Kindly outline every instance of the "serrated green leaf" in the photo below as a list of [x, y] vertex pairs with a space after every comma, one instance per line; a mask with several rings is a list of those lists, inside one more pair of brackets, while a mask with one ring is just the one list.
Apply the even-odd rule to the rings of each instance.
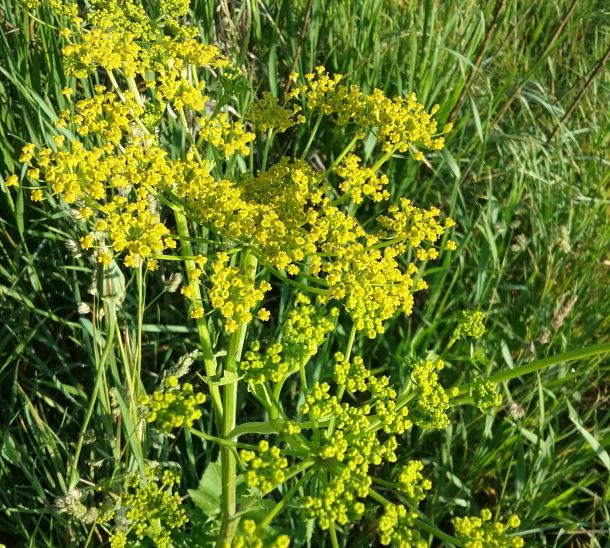
[[221, 506], [222, 487], [221, 474], [221, 467], [220, 460], [209, 464], [201, 478], [197, 489], [188, 491], [193, 503], [207, 515], [211, 517], [219, 513]]

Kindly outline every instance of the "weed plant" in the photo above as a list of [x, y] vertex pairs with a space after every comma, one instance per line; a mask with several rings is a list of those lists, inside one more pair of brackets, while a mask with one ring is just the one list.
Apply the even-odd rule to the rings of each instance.
[[603, 404], [608, 375], [610, 305], [606, 293], [609, 243], [607, 145], [607, 11], [594, 2], [523, 5], [504, 0], [480, 9], [478, 3], [322, 2], [267, 3], [94, 2], [86, 7], [54, 1], [1, 4], [0, 84], [3, 182], [0, 351], [2, 383], [1, 540], [10, 545], [124, 545], [313, 546], [379, 543], [410, 546], [602, 545], [608, 534], [608, 413]]

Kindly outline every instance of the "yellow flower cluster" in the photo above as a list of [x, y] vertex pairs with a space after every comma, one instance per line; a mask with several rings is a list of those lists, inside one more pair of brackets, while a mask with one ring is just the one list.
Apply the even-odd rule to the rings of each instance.
[[288, 374], [290, 368], [288, 363], [282, 359], [283, 344], [279, 342], [272, 343], [265, 349], [264, 353], [260, 353], [260, 341], [254, 341], [250, 346], [249, 350], [245, 353], [239, 366], [244, 375], [244, 379], [251, 383], [262, 383], [268, 380], [278, 383]]
[[[107, 240], [114, 253], [126, 252], [125, 265], [137, 268], [145, 260], [150, 268], [157, 267], [152, 255], [177, 247], [168, 228], [162, 223], [152, 194], [148, 191], [148, 187], [168, 174], [170, 169], [164, 150], [152, 144], [146, 149], [139, 144], [127, 145], [118, 155], [111, 143], [87, 149], [78, 141], [65, 142], [62, 135], [56, 139], [56, 146], [63, 147], [55, 152], [49, 148], [42, 148], [37, 154], [33, 145], [26, 145], [21, 157], [29, 162], [36, 153], [38, 175], [55, 194], [62, 197], [68, 205], [77, 202], [88, 204], [80, 208], [80, 218], [91, 220], [92, 232], [81, 240], [84, 249], [98, 246], [98, 261], [108, 264], [113, 257], [104, 244]], [[105, 121], [99, 119], [97, 108], [82, 106], [77, 115], [80, 132], [87, 133], [95, 123], [95, 132], [108, 130], [109, 134], [121, 128], [125, 131], [127, 126], [115, 125], [112, 131]]]
[[247, 450], [240, 451], [241, 460], [248, 469], [245, 477], [248, 487], [258, 487], [264, 495], [268, 493], [285, 481], [285, 475], [284, 470], [288, 467], [288, 462], [286, 458], [282, 456], [279, 447], [275, 446], [270, 446], [266, 440], [260, 440], [258, 447], [258, 454], [253, 451]]
[[190, 208], [201, 222], [227, 238], [255, 249], [262, 262], [294, 275], [303, 270], [316, 278], [324, 289], [317, 300], [323, 305], [332, 299], [342, 300], [357, 328], [372, 338], [383, 331], [383, 322], [394, 315], [398, 309], [410, 315], [413, 303], [413, 292], [427, 287], [423, 280], [413, 281], [419, 269], [413, 261], [404, 271], [400, 264], [401, 256], [412, 248], [415, 261], [437, 258], [438, 251], [434, 244], [453, 223], [449, 218], [442, 224], [438, 221], [439, 209], [422, 210], [405, 201], [398, 207], [390, 209], [390, 215], [377, 218], [381, 229], [378, 233], [367, 233], [353, 217], [343, 212], [324, 195], [329, 186], [320, 181], [324, 178], [303, 161], [284, 158], [268, 170], [253, 177], [246, 177], [240, 181], [216, 180], [210, 174], [211, 165], [205, 160], [200, 164], [192, 160], [174, 164], [173, 188], [178, 196], [187, 200]]
[[147, 467], [145, 471], [146, 475], [144, 479], [135, 474], [129, 477], [125, 482], [126, 492], [121, 499], [121, 506], [127, 508], [126, 517], [129, 521], [129, 530], [117, 530], [110, 538], [110, 544], [112, 548], [121, 548], [130, 544], [129, 536], [132, 531], [139, 541], [148, 536], [157, 547], [169, 547], [171, 543], [171, 537], [172, 531], [180, 528], [186, 524], [188, 520], [178, 492], [173, 492], [174, 487], [180, 482], [179, 474], [166, 469], [160, 477], [152, 467]]
[[378, 523], [381, 544], [385, 546], [390, 545], [402, 548], [426, 548], [428, 544], [421, 536], [418, 530], [414, 528], [415, 520], [418, 516], [417, 512], [409, 509], [403, 505], [387, 504], [384, 509], [384, 514], [379, 518]]
[[316, 519], [318, 526], [323, 530], [329, 529], [332, 524], [336, 523], [340, 525], [356, 522], [361, 518], [365, 510], [365, 504], [361, 501], [366, 498], [371, 482], [368, 472], [368, 464], [361, 467], [350, 463], [349, 467], [344, 467], [341, 472], [333, 477], [326, 487], [322, 489], [318, 496], [313, 497], [309, 496], [303, 500], [303, 504], [307, 511], [310, 518]]
[[368, 405], [358, 408], [339, 404], [335, 396], [328, 397], [328, 385], [322, 384], [313, 387], [309, 399], [303, 410], [309, 410], [312, 418], [328, 416], [328, 411], [339, 413], [339, 420], [336, 424], [336, 430], [314, 433], [311, 441], [321, 469], [332, 471], [330, 478], [317, 495], [306, 497], [303, 503], [310, 517], [315, 518], [322, 529], [327, 529], [335, 522], [342, 525], [359, 520], [365, 511], [364, 499], [368, 496], [368, 490], [371, 485], [370, 468], [379, 465], [383, 462], [395, 462], [397, 443], [395, 437], [391, 436], [383, 442], [378, 437], [375, 431], [365, 431], [372, 424], [368, 415], [372, 409]]
[[511, 515], [506, 523], [492, 521], [492, 512], [488, 509], [482, 509], [479, 517], [473, 517], [455, 518], [453, 521], [457, 537], [462, 541], [465, 548], [522, 548], [525, 544], [523, 538], [516, 536], [508, 536], [508, 530], [519, 528], [520, 520], [517, 515]]
[[25, 7], [30, 10], [36, 9], [37, 8], [41, 6], [42, 0], [19, 0], [19, 3], [23, 5]]
[[265, 132], [271, 129], [275, 130], [281, 133], [293, 126], [299, 124], [304, 123], [306, 119], [300, 112], [303, 109], [297, 105], [293, 105], [291, 109], [279, 105], [278, 99], [269, 92], [263, 92], [262, 98], [252, 104], [250, 112], [250, 119], [261, 131]]
[[[342, 353], [336, 353], [334, 373], [335, 380], [354, 394], [367, 392], [371, 395], [370, 400], [359, 405], [344, 403], [335, 395], [331, 395], [329, 383], [315, 383], [309, 391], [299, 411], [300, 415], [308, 415], [311, 421], [318, 426], [309, 441], [312, 454], [316, 456], [319, 467], [331, 474], [317, 496], [308, 497], [303, 501], [311, 518], [315, 518], [322, 529], [327, 529], [333, 523], [343, 525], [360, 519], [365, 510], [364, 500], [371, 485], [370, 468], [375, 466], [396, 461], [397, 437], [412, 427], [407, 406], [398, 402], [398, 396], [387, 377], [374, 376], [364, 367], [362, 357], [355, 356], [350, 364]], [[400, 470], [397, 487], [415, 504], [424, 498], [425, 491], [430, 489], [431, 485], [421, 474], [422, 466], [419, 461], [413, 461]], [[357, 401], [362, 402], [363, 398], [358, 396]]]
[[254, 520], [250, 519], [245, 519], [240, 523], [244, 534], [239, 534], [235, 536], [231, 544], [231, 548], [288, 548], [290, 545], [290, 537], [284, 534], [276, 536], [273, 540], [266, 538], [262, 538], [264, 531], [261, 531]]
[[[444, 146], [444, 137], [435, 137], [437, 131], [437, 123], [432, 117], [439, 109], [439, 105], [435, 105], [429, 113], [425, 113], [423, 105], [417, 102], [416, 93], [410, 93], [407, 98], [397, 97], [391, 99], [385, 96], [381, 90], [376, 89], [368, 99], [367, 103], [373, 127], [377, 127], [377, 137], [382, 142], [384, 151], [395, 150], [406, 153], [413, 144], [420, 144], [428, 149], [441, 150]], [[415, 155], [416, 159], [422, 160], [424, 155], [420, 153]], [[443, 133], [450, 131], [451, 126], [443, 128]]]
[[477, 378], [472, 382], [470, 393], [474, 403], [481, 411], [485, 412], [500, 406], [502, 402], [502, 398], [496, 389], [496, 383], [479, 378]]
[[[190, 219], [211, 230], [222, 243], [231, 242], [250, 249], [262, 264], [289, 276], [307, 275], [322, 307], [333, 300], [342, 301], [356, 328], [373, 338], [384, 331], [384, 322], [400, 311], [411, 314], [414, 293], [428, 287], [419, 276], [418, 262], [438, 257], [440, 236], [454, 223], [449, 218], [441, 223], [439, 209], [420, 210], [405, 199], [380, 216], [368, 231], [341, 205], [348, 200], [357, 204], [366, 198], [380, 202], [389, 199], [387, 176], [378, 172], [383, 160], [368, 168], [355, 153], [348, 154], [327, 172], [314, 170], [306, 161], [284, 157], [263, 172], [219, 178], [213, 170], [219, 159], [248, 154], [254, 134], [222, 108], [206, 112], [205, 77], [230, 65], [215, 46], [199, 43], [194, 28], [169, 21], [187, 11], [185, 1], [164, 1], [161, 10], [166, 16], [152, 21], [137, 1], [95, 0], [76, 31], [63, 30], [65, 63], [70, 74], [82, 77], [104, 68], [113, 89], [97, 86], [94, 96], [77, 101], [61, 115], [57, 125], [80, 136], [79, 142], [57, 135], [54, 148], [24, 148], [22, 162], [37, 161], [28, 172], [28, 179], [41, 182], [70, 204], [75, 203], [91, 230], [81, 239], [82, 248], [96, 248], [98, 261], [108, 264], [115, 254], [124, 253], [124, 264], [132, 268], [145, 264], [153, 270], [163, 253], [176, 247], [176, 239], [164, 223], [159, 203], [168, 203], [187, 212]], [[353, 127], [358, 141], [366, 132], [374, 132], [387, 154], [420, 146], [438, 150], [444, 142], [436, 133], [436, 123], [414, 96], [390, 99], [378, 90], [368, 95], [339, 75], [331, 76], [320, 66], [297, 85], [298, 75], [291, 76], [295, 84], [282, 107], [270, 94], [254, 105], [252, 117], [259, 129], [287, 129], [315, 112], [333, 117], [337, 124]], [[210, 298], [225, 320], [228, 332], [235, 332], [239, 323], [252, 320], [251, 310], [269, 288], [265, 281], [256, 287], [230, 265], [222, 252], [212, 268]], [[169, 130], [177, 125], [190, 134], [191, 149], [181, 158], [170, 158], [164, 145]], [[339, 178], [340, 196], [331, 184], [332, 172]], [[32, 192], [32, 200], [41, 201], [44, 195], [41, 187]], [[196, 303], [191, 316], [202, 317], [202, 303]], [[275, 360], [285, 349], [271, 348]], [[412, 261], [403, 265], [407, 253]], [[183, 290], [194, 295], [192, 286]], [[259, 318], [269, 317], [263, 309]]]
[[464, 311], [462, 314], [462, 318], [455, 331], [455, 337], [462, 338], [468, 337], [476, 339], [480, 338], [485, 332], [485, 327], [484, 323], [485, 317], [484, 313], [480, 311]]
[[410, 503], [416, 506], [426, 497], [426, 492], [432, 488], [432, 484], [430, 480], [425, 478], [422, 473], [423, 467], [423, 463], [418, 460], [412, 460], [401, 468], [398, 479], [399, 491], [407, 497]]
[[[49, 0], [48, 5], [52, 11], [59, 15], [74, 18], [78, 15], [78, 7], [77, 3], [73, 1], [55, 0]], [[43, 4], [43, 0], [19, 0], [20, 5], [21, 4], [29, 10], [37, 9]]]
[[[132, 40], [130, 35], [124, 35], [109, 29], [112, 23], [108, 22], [109, 27], [105, 28], [93, 28], [78, 36], [82, 40], [65, 46], [62, 50], [65, 71], [66, 75], [78, 78], [85, 78], [95, 71], [98, 67], [102, 67], [109, 72], [120, 68], [127, 76], [134, 77], [138, 68], [141, 48]], [[63, 34], [70, 36], [70, 29]]]
[[[142, 260], [150, 258], [152, 254], [159, 254], [165, 249], [171, 249], [175, 247], [175, 242], [169, 235], [169, 230], [160, 220], [158, 213], [150, 210], [151, 205], [145, 190], [139, 188], [137, 201], [131, 203], [125, 196], [117, 196], [103, 208], [106, 219], [98, 221], [94, 228], [107, 234], [114, 251], [119, 253], [124, 251], [128, 252], [124, 260], [124, 264], [129, 267], [136, 267], [140, 265]], [[156, 268], [156, 261], [150, 260], [146, 264], [152, 269]]]
[[[338, 125], [345, 125], [352, 122], [359, 128], [357, 135], [363, 139], [367, 131], [373, 131], [385, 152], [399, 151], [404, 153], [417, 145], [434, 150], [441, 150], [444, 145], [444, 138], [440, 136], [433, 116], [439, 109], [438, 105], [434, 106], [430, 113], [426, 112], [414, 93], [410, 93], [406, 98], [401, 97], [389, 98], [380, 90], [376, 89], [369, 95], [364, 94], [357, 85], [344, 83], [341, 75], [330, 76], [320, 65], [315, 71], [304, 75], [304, 83], [296, 86], [287, 94], [284, 106], [280, 107], [276, 99], [270, 96], [264, 97], [263, 102], [255, 106], [258, 119], [268, 116], [270, 120], [287, 122], [284, 128], [299, 122], [292, 117], [301, 109], [292, 102], [301, 96], [308, 111], [315, 111], [325, 115], [335, 115]], [[423, 159], [423, 154], [417, 150], [413, 156], [419, 160]], [[443, 128], [442, 134], [452, 130], [449, 124]], [[291, 80], [296, 81], [299, 75], [293, 74]], [[268, 127], [279, 127], [272, 124]]]
[[228, 67], [229, 63], [214, 45], [200, 44], [186, 28], [179, 36], [182, 40], [164, 36], [161, 42], [154, 45], [142, 55], [143, 59], [142, 68], [149, 66], [155, 71], [157, 81], [148, 79], [147, 84], [154, 92], [155, 99], [160, 102], [169, 102], [177, 111], [186, 108], [190, 108], [198, 112], [203, 112], [209, 98], [203, 93], [205, 86], [205, 81], [187, 77], [189, 72], [195, 73], [198, 67], [206, 69]]
[[248, 144], [255, 139], [255, 134], [251, 132], [247, 132], [241, 122], [235, 122], [230, 119], [227, 113], [220, 113], [213, 119], [203, 117], [198, 119], [199, 127], [198, 138], [198, 142], [207, 142], [223, 153], [226, 158], [229, 158], [238, 152], [243, 156], [248, 156], [250, 152]]
[[371, 375], [370, 371], [367, 369], [361, 356], [354, 356], [351, 361], [346, 360], [343, 353], [337, 352], [334, 357], [335, 363], [333, 370], [333, 378], [338, 385], [344, 385], [347, 390], [352, 393], [359, 392], [365, 392], [368, 388], [368, 380]]
[[[110, 73], [119, 69], [126, 78], [132, 79], [139, 75], [145, 82], [148, 88], [154, 90], [153, 99], [164, 108], [167, 101], [177, 110], [188, 106], [198, 111], [203, 111], [208, 98], [202, 93], [206, 83], [202, 80], [193, 83], [190, 77], [199, 68], [220, 68], [229, 66], [228, 61], [219, 52], [216, 46], [201, 44], [194, 37], [197, 30], [186, 27], [175, 27], [172, 36], [164, 35], [164, 28], [149, 18], [141, 5], [131, 0], [120, 2], [111, 0], [107, 2], [94, 1], [86, 16], [86, 29], [80, 28], [75, 35], [68, 28], [61, 31], [65, 38], [75, 40], [63, 48], [64, 62], [67, 75], [83, 78], [101, 67]], [[170, 20], [187, 12], [189, 2], [185, 0], [165, 0], [160, 6], [162, 11]]]
[[354, 203], [359, 204], [363, 202], [363, 195], [376, 202], [384, 201], [389, 199], [390, 195], [386, 188], [389, 181], [386, 175], [377, 176], [375, 172], [372, 168], [360, 166], [361, 160], [356, 154], [349, 154], [345, 158], [338, 166], [334, 168], [334, 172], [343, 179], [339, 186], [342, 191], [351, 198]]
[[159, 6], [161, 11], [166, 17], [173, 18], [179, 18], [184, 16], [188, 11], [190, 3], [190, 0], [160, 0]]
[[413, 304], [413, 291], [420, 289], [414, 284], [413, 277], [418, 268], [412, 263], [408, 265], [406, 271], [401, 270], [398, 262], [399, 256], [404, 247], [390, 246], [379, 248], [373, 245], [367, 248], [360, 242], [356, 240], [360, 231], [354, 226], [350, 236], [339, 237], [339, 242], [344, 240], [344, 246], [334, 240], [329, 246], [337, 257], [323, 264], [322, 269], [326, 272], [332, 297], [344, 300], [344, 305], [351, 317], [358, 331], [364, 331], [370, 339], [384, 332], [383, 322], [391, 317], [399, 310], [407, 315], [411, 315]]
[[234, 333], [238, 328], [240, 323], [252, 321], [251, 309], [263, 298], [265, 293], [271, 289], [271, 285], [265, 281], [261, 281], [257, 286], [248, 272], [243, 272], [237, 267], [229, 266], [230, 256], [226, 253], [219, 253], [212, 267], [212, 272], [210, 279], [212, 287], [209, 292], [209, 298], [214, 308], [219, 310], [225, 321], [225, 328], [228, 333]]
[[418, 390], [417, 397], [410, 409], [413, 422], [420, 427], [426, 429], [442, 429], [449, 425], [449, 419], [446, 412], [449, 407], [449, 399], [457, 394], [457, 388], [445, 390], [439, 382], [439, 373], [444, 367], [444, 362], [439, 359], [435, 361], [429, 360], [421, 361], [414, 365], [411, 376]]
[[[328, 115], [334, 113], [337, 109], [337, 101], [334, 96], [340, 88], [339, 84], [343, 78], [342, 75], [336, 74], [331, 77], [325, 70], [324, 66], [317, 66], [314, 73], [308, 73], [304, 75], [305, 83], [300, 86], [296, 86], [288, 93], [288, 99], [296, 98], [300, 94], [305, 95], [308, 109], [312, 110], [318, 110], [322, 113]], [[299, 75], [292, 75], [294, 81]]]
[[456, 223], [450, 218], [446, 218], [443, 224], [439, 223], [437, 219], [440, 214], [440, 209], [433, 207], [426, 211], [412, 205], [410, 199], [402, 198], [399, 206], [389, 206], [387, 215], [381, 215], [376, 220], [383, 229], [380, 234], [381, 238], [390, 238], [408, 242], [419, 260], [434, 259], [438, 258], [438, 250], [431, 245], [438, 241], [442, 234]]
[[110, 30], [122, 36], [128, 36], [134, 39], [149, 41], [154, 41], [157, 35], [157, 27], [154, 22], [147, 14], [142, 4], [134, 0], [91, 0], [90, 7], [86, 14], [86, 22], [88, 26], [97, 27]]
[[351, 361], [346, 361], [344, 356], [340, 351], [334, 355], [335, 363], [333, 374], [335, 381], [340, 385], [344, 385], [347, 390], [353, 393], [368, 391], [373, 396], [368, 407], [363, 408], [368, 413], [370, 409], [375, 412], [375, 416], [386, 433], [402, 434], [412, 426], [409, 416], [409, 410], [406, 406], [398, 408], [396, 401], [397, 391], [390, 385], [388, 376], [374, 376], [365, 366], [362, 357], [354, 356]]
[[126, 92], [120, 100], [114, 92], [107, 92], [105, 87], [97, 84], [94, 97], [78, 101], [75, 106], [75, 112], [71, 115], [69, 111], [64, 111], [61, 118], [65, 123], [70, 122], [80, 136], [98, 135], [106, 141], [118, 146], [125, 135], [131, 135], [133, 128], [133, 123], [143, 112], [143, 108], [139, 105], [134, 95], [130, 92]]
[[196, 407], [206, 402], [206, 396], [199, 392], [195, 393], [192, 384], [184, 383], [180, 388], [178, 380], [175, 376], [169, 376], [166, 381], [164, 389], [155, 391], [150, 399], [149, 395], [141, 397], [139, 403], [145, 408], [144, 417], [148, 423], [155, 423], [162, 432], [167, 433], [174, 429], [182, 427], [190, 428], [196, 420], [200, 419], [202, 415], [201, 410]]
[[276, 383], [305, 366], [324, 341], [329, 332], [333, 330], [338, 312], [337, 308], [332, 308], [328, 313], [321, 307], [313, 305], [310, 298], [301, 293], [297, 293], [295, 304], [290, 311], [281, 332], [280, 341], [269, 345], [261, 354], [259, 341], [253, 342], [240, 364], [240, 368], [246, 380], [255, 383], [260, 383], [269, 380]]
[[315, 220], [317, 214], [313, 207], [307, 207], [309, 201], [319, 202], [321, 194], [312, 192], [316, 176], [314, 170], [303, 161], [290, 162], [285, 158], [268, 170], [254, 177], [247, 177], [240, 181], [216, 180], [208, 174], [212, 166], [204, 160], [200, 165], [193, 161], [180, 162], [175, 166], [174, 179], [175, 192], [179, 197], [187, 199], [189, 207], [201, 222], [226, 238], [252, 247], [257, 251], [262, 262], [296, 275], [299, 271], [298, 263], [304, 260], [306, 255], [316, 253], [315, 244], [308, 243], [309, 235], [306, 225]]

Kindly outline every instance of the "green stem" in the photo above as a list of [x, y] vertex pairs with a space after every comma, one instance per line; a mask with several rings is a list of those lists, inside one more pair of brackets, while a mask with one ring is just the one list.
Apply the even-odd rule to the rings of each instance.
[[334, 522], [331, 522], [329, 529], [330, 534], [331, 544], [333, 548], [339, 548], [339, 544], [334, 524]]
[[[353, 344], [355, 339], [356, 331], [356, 326], [357, 325], [353, 324], [349, 337], [346, 349], [344, 356], [345, 361], [348, 362], [351, 355]], [[340, 384], [337, 388], [336, 395], [337, 401], [341, 402], [345, 389], [345, 384]], [[335, 416], [333, 415], [330, 420], [328, 431], [329, 435], [333, 434], [335, 423]], [[310, 418], [314, 419], [310, 414]]]
[[[231, 545], [238, 523], [238, 519], [236, 515], [236, 460], [233, 449], [222, 445], [221, 450], [222, 503], [222, 520], [217, 543], [218, 548], [224, 548]], [[237, 394], [238, 382], [231, 382], [223, 386], [223, 406], [222, 437], [229, 441], [234, 441], [231, 437], [236, 425], [237, 403]], [[224, 371], [224, 374], [237, 374], [237, 363], [240, 361], [246, 334], [248, 323], [243, 321], [236, 331], [230, 335]], [[258, 260], [246, 250], [242, 262], [242, 271], [254, 281]]]
[[[580, 349], [574, 350], [539, 360], [510, 369], [498, 372], [490, 376], [487, 380], [496, 383], [504, 382], [542, 369], [569, 361], [576, 360], [580, 360], [588, 357], [605, 353], [610, 353], [610, 343], [603, 343]], [[471, 384], [459, 386], [458, 395], [466, 394], [470, 392]]]
[[115, 332], [116, 316], [116, 311], [114, 305], [107, 305], [105, 311], [108, 318], [106, 341], [103, 351], [97, 366], [97, 374], [94, 388], [90, 398], [85, 418], [79, 436], [71, 465], [69, 479], [69, 488], [75, 487], [78, 482], [78, 463], [88, 425], [93, 413], [99, 392], [103, 381], [106, 362], [113, 348]]
[[236, 442], [228, 439], [222, 438], [217, 437], [195, 429], [190, 428], [189, 431], [191, 434], [202, 439], [219, 444], [219, 445], [234, 448], [246, 449], [251, 450], [258, 450], [258, 446], [254, 445]]
[[145, 287], [142, 269], [142, 265], [140, 265], [137, 270], [136, 274], [138, 295], [137, 324], [137, 337], [136, 358], [132, 372], [132, 385], [136, 391], [133, 395], [136, 401], [139, 395], [138, 393], [139, 383], [141, 376], [142, 352], [142, 330], [145, 305]]
[[315, 125], [310, 133], [309, 139], [301, 155], [300, 159], [303, 160], [305, 159], [312, 145], [323, 118], [323, 114], [320, 114], [317, 119]]
[[[205, 369], [208, 377], [213, 377], [216, 375], [217, 367], [216, 359], [213, 353], [211, 339], [205, 318], [197, 318], [196, 323]], [[194, 256], [189, 236], [188, 224], [185, 216], [177, 211], [175, 213], [176, 224], [182, 247], [185, 256], [190, 257]], [[199, 282], [192, 275], [196, 267], [194, 260], [186, 258], [184, 262], [187, 274], [188, 280], [192, 282], [194, 293], [194, 299], [201, 304], [202, 298]], [[218, 425], [221, 424], [223, 412], [222, 403], [219, 387], [215, 385], [209, 385], [210, 394]]]
[[398, 148], [396, 147], [387, 151], [371, 168], [373, 172], [376, 172], [387, 160], [391, 158]]
[[184, 129], [187, 139], [191, 145], [191, 151], [193, 151], [200, 165], [203, 163], [202, 159], [197, 147], [197, 144], [194, 138], [187, 122], [185, 113], [183, 108], [180, 108], [179, 113], [179, 118]]
[[125, 79], [128, 85], [129, 89], [132, 93], [133, 94], [136, 101], [140, 106], [144, 106], [144, 102], [141, 95], [139, 90], [138, 89], [135, 79], [132, 77], [125, 77]]
[[[346, 349], [344, 356], [345, 361], [348, 362], [350, 358], [356, 333], [356, 327], [355, 323], [352, 327], [349, 337]], [[338, 386], [336, 396], [338, 401], [341, 401], [343, 395], [345, 390], [345, 386], [346, 385], [342, 384]], [[331, 430], [332, 433], [332, 427]]]
[[274, 518], [284, 507], [286, 503], [303, 484], [313, 475], [314, 471], [310, 471], [294, 484], [286, 494], [274, 507], [265, 517], [258, 526], [259, 530], [262, 531], [271, 523]]
[[[433, 535], [438, 539], [456, 546], [463, 546], [462, 541], [444, 532], [437, 527], [417, 517], [414, 521], [417, 527]], [[423, 515], [422, 513], [418, 511], [419, 515]]]
[[316, 182], [319, 182], [329, 175], [333, 170], [343, 159], [352, 149], [355, 145], [360, 139], [358, 136], [355, 136], [335, 159], [331, 165], [322, 175]]
[[[266, 265], [266, 268], [271, 272], [281, 281], [291, 285], [305, 292], [324, 295], [328, 295], [331, 291], [328, 289], [324, 289], [302, 284], [285, 276], [279, 271], [270, 266]], [[318, 283], [323, 283], [323, 280], [319, 279], [312, 278], [312, 280]]]
[[242, 423], [230, 432], [230, 438], [233, 439], [246, 434], [276, 434], [282, 431], [285, 421], [280, 419], [267, 422], [254, 422]]
[[262, 157], [261, 166], [261, 172], [264, 172], [266, 168], [269, 153], [272, 142], [273, 133], [273, 129], [269, 129], [267, 133], [267, 137], [266, 139]]

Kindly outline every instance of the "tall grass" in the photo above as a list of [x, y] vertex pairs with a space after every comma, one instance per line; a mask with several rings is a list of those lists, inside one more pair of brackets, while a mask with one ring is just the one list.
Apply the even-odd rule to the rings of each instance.
[[[366, 89], [378, 87], [393, 95], [413, 90], [427, 107], [441, 103], [440, 122], [456, 122], [445, 149], [427, 165], [395, 157], [389, 173], [395, 199], [406, 194], [420, 206], [441, 205], [458, 221], [458, 250], [451, 259], [428, 269], [430, 289], [411, 319], [397, 318], [367, 354], [370, 362], [385, 367], [392, 356], [390, 374], [400, 377], [409, 362], [436, 350], [450, 337], [462, 309], [479, 308], [489, 314], [481, 372], [486, 373], [610, 339], [610, 299], [608, 295], [610, 234], [608, 73], [603, 64], [610, 42], [610, 9], [602, 1], [517, 2], [432, 1], [328, 0], [220, 2], [194, 0], [191, 6], [205, 40], [214, 41], [241, 64], [249, 81], [280, 94], [290, 71], [306, 72], [318, 64], [347, 75]], [[70, 543], [71, 525], [53, 506], [55, 498], [65, 493], [80, 433], [85, 434], [79, 463], [93, 476], [112, 475], [105, 446], [119, 456], [134, 439], [128, 426], [107, 421], [119, 386], [111, 371], [101, 379], [99, 397], [86, 418], [106, 342], [100, 334], [109, 314], [94, 324], [78, 313], [79, 302], [102, 310], [101, 297], [82, 293], [96, 278], [96, 267], [64, 246], [76, 237], [61, 216], [33, 205], [23, 194], [0, 193], [0, 540], [10, 546], [58, 546]], [[417, 445], [433, 472], [433, 491], [423, 512], [436, 523], [450, 527], [449, 518], [486, 506], [520, 512], [528, 546], [603, 546], [610, 533], [610, 413], [607, 408], [610, 362], [598, 357], [563, 365], [503, 385], [506, 408], [483, 418], [462, 408], [447, 431], [423, 436], [414, 431], [406, 445]], [[12, 172], [17, 152], [24, 142], [48, 143], [54, 115], [64, 106], [62, 70], [55, 29], [60, 23], [50, 12], [38, 11], [35, 17], [13, 0], [0, 0], [0, 176]], [[193, 348], [194, 330], [180, 325], [183, 304], [160, 280], [150, 278], [145, 289], [150, 305], [143, 315], [142, 384], [149, 385]], [[205, 451], [205, 442], [188, 438], [171, 453], [182, 464], [187, 485], [194, 485], [213, 456]], [[117, 336], [126, 354], [138, 344], [137, 306], [128, 295], [119, 312]], [[322, 126], [312, 151], [319, 164], [330, 165], [333, 135]], [[448, 376], [458, 380], [466, 357], [455, 353], [448, 364]], [[298, 540], [306, 543], [307, 533], [302, 524], [291, 524]], [[147, 449], [161, 460], [168, 457], [149, 439]], [[353, 544], [367, 531], [354, 530], [342, 539]], [[306, 134], [289, 136], [296, 147], [305, 145]], [[327, 539], [313, 539], [309, 545], [322, 547]], [[270, 153], [283, 153], [288, 139]]]

